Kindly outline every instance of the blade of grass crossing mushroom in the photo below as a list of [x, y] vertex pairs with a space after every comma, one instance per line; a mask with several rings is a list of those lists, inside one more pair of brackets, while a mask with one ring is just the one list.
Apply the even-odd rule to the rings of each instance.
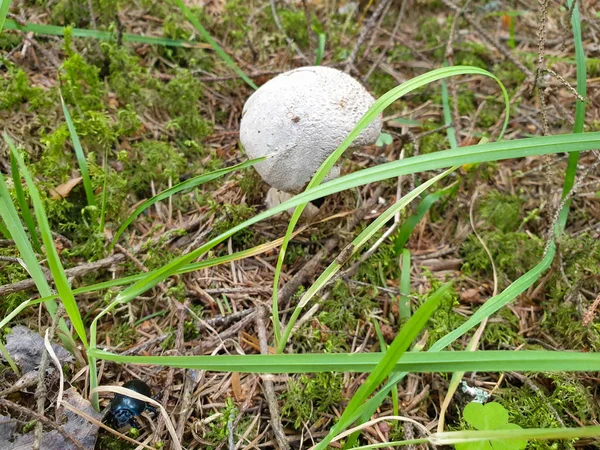
[[26, 182], [32, 202], [46, 253], [48, 264], [61, 300], [77, 334], [84, 345], [87, 349], [88, 344], [84, 325], [74, 297], [55, 246], [43, 203], [40, 197], [32, 177], [9, 137], [5, 134], [5, 138], [13, 155], [17, 161], [22, 175]]
[[360, 233], [347, 247], [348, 251], [348, 255], [342, 255], [345, 251], [328, 266], [311, 286], [298, 302], [286, 327], [277, 347], [277, 352], [282, 353], [287, 345], [292, 330], [301, 312], [308, 303], [321, 288], [339, 271], [342, 266], [368, 242], [373, 236], [380, 229], [401, 210], [406, 207], [409, 203], [438, 181], [456, 169], [456, 166], [446, 171], [429, 180], [400, 199], [383, 213]]
[[97, 209], [97, 204], [90, 179], [89, 172], [84, 151], [83, 150], [80, 140], [67, 107], [61, 93], [60, 97], [62, 108], [72, 141], [74, 150], [81, 174], [88, 205]]
[[236, 165], [197, 176], [180, 183], [170, 188], [163, 191], [140, 204], [134, 211], [123, 223], [119, 228], [114, 237], [109, 248], [109, 252], [113, 248], [121, 235], [125, 230], [141, 213], [154, 204], [184, 190], [193, 188], [197, 186], [216, 179], [231, 172], [251, 166], [265, 159], [265, 157], [246, 161]]
[[41, 247], [34, 221], [26, 198], [21, 183], [21, 178], [16, 160], [10, 152], [10, 164], [13, 181], [17, 202], [21, 211], [21, 215], [29, 233], [34, 249], [39, 253], [41, 253]]
[[450, 147], [450, 148], [454, 148], [458, 147], [458, 145], [455, 127], [452, 124], [451, 110], [450, 109], [448, 88], [446, 80], [442, 80], [442, 103], [443, 107], [444, 123], [447, 128], [446, 132]]
[[0, 0], [0, 33], [1, 33], [5, 24], [6, 19], [12, 0]]
[[417, 156], [384, 164], [359, 171], [314, 187], [294, 197], [235, 226], [189, 253], [181, 256], [153, 272], [147, 274], [141, 279], [117, 295], [114, 301], [93, 320], [90, 329], [91, 345], [95, 345], [95, 332], [97, 324], [101, 317], [108, 313], [116, 306], [130, 301], [175, 273], [182, 267], [201, 256], [237, 232], [276, 214], [318, 198], [358, 186], [390, 178], [426, 170], [433, 170], [450, 166], [520, 157], [569, 151], [584, 151], [597, 148], [600, 143], [600, 131], [575, 135], [551, 136], [511, 141], [505, 141], [465, 147]]
[[[502, 136], [508, 124], [509, 110], [509, 99], [507, 91], [499, 79], [489, 72], [479, 68], [468, 66], [453, 66], [436, 69], [411, 79], [382, 95], [371, 107], [358, 122], [354, 128], [339, 146], [321, 165], [305, 189], [309, 190], [320, 184], [336, 162], [365, 128], [380, 114], [395, 101], [408, 93], [433, 82], [454, 76], [470, 74], [487, 76], [497, 82], [503, 94], [506, 114], [501, 134]], [[278, 307], [278, 296], [279, 282], [284, 259], [290, 237], [306, 205], [301, 203], [295, 210], [290, 220], [286, 234], [278, 259], [274, 276], [272, 300], [272, 318], [274, 325], [274, 334], [277, 346], [281, 338]]]
[[203, 38], [213, 49], [217, 54], [225, 63], [228, 66], [250, 86], [254, 89], [259, 89], [256, 85], [221, 47], [211, 36], [182, 0], [175, 0], [175, 2], [186, 17]]

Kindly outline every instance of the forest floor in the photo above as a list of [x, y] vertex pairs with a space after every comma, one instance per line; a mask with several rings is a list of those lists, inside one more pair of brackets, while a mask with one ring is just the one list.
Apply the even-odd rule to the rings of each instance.
[[[0, 39], [0, 128], [19, 145], [38, 187], [61, 258], [73, 289], [161, 268], [179, 256], [262, 211], [268, 187], [250, 166], [152, 205], [128, 227], [113, 250], [107, 249], [118, 228], [140, 202], [190, 177], [238, 164], [247, 159], [239, 145], [239, 126], [243, 104], [253, 92], [201, 38], [174, 2], [99, 0], [15, 1]], [[508, 91], [512, 106], [505, 140], [573, 132], [575, 112], [576, 65], [570, 11], [557, 3], [510, 0], [465, 2], [412, 0], [351, 3], [328, 0], [276, 3], [276, 21], [270, 3], [256, 0], [186, 1], [188, 6], [212, 36], [258, 86], [287, 70], [316, 63], [348, 71], [377, 98], [399, 84], [445, 64], [477, 66], [497, 75]], [[447, 279], [455, 283], [426, 325], [425, 348], [460, 325], [487, 300], [540, 262], [561, 198], [567, 154], [466, 165], [440, 183], [440, 194], [415, 226], [405, 246], [410, 252], [410, 297], [414, 309]], [[99, 321], [97, 341], [100, 349], [132, 355], [260, 354], [260, 333], [273, 346], [272, 324], [268, 317], [278, 248], [269, 244], [285, 235], [290, 216], [283, 213], [241, 231], [212, 250], [212, 256], [224, 256], [265, 243], [263, 253], [170, 278]], [[579, 161], [579, 177], [566, 228], [558, 243], [559, 256], [538, 281], [488, 320], [478, 349], [600, 351], [600, 321], [594, 314], [600, 300], [600, 170], [596, 153], [584, 153]], [[264, 393], [261, 375], [188, 370], [149, 365], [106, 363], [100, 365], [100, 385], [114, 385], [137, 377], [149, 383], [168, 412], [183, 446], [188, 449], [276, 448], [270, 398]], [[402, 263], [398, 246], [404, 220], [417, 211], [417, 201], [373, 238], [362, 253], [373, 252], [366, 261], [355, 255], [343, 276], [313, 297], [288, 344], [286, 353], [376, 352], [395, 337], [401, 325], [398, 313]], [[416, 187], [431, 175], [420, 174], [374, 183], [326, 197], [315, 217], [301, 223], [285, 257], [279, 300], [281, 320], [286, 324], [295, 302], [339, 252], [402, 193]], [[465, 384], [489, 394], [508, 411], [510, 422], [528, 428], [598, 425], [600, 411], [598, 373], [504, 373], [466, 373]], [[348, 154], [341, 165], [344, 174], [386, 162], [450, 148], [439, 81], [404, 96], [384, 111], [382, 136], [377, 144]], [[275, 376], [271, 378], [283, 430], [291, 448], [308, 448], [329, 430], [367, 374], [323, 373]], [[478, 75], [448, 79], [452, 123], [459, 147], [499, 138], [504, 106], [496, 81]], [[399, 411], [434, 431], [452, 374], [416, 374], [408, 376], [398, 387]], [[600, 131], [600, 1], [578, 2], [587, 67], [585, 131]], [[17, 259], [20, 255], [11, 239], [0, 239], [0, 318], [37, 293]], [[61, 92], [80, 137], [98, 202], [106, 195], [105, 227], [100, 231], [89, 208], [60, 101]], [[12, 393], [17, 377], [8, 365], [0, 367], [0, 397], [36, 412], [35, 384]], [[363, 430], [362, 444], [410, 438], [418, 430], [411, 424], [380, 422]], [[76, 296], [86, 326], [122, 289], [116, 286]], [[77, 37], [73, 30], [56, 36], [14, 29], [31, 23], [110, 31], [111, 40]], [[22, 325], [43, 335], [52, 320], [40, 304], [19, 314], [8, 326]], [[171, 440], [163, 420], [144, 419], [135, 439], [153, 446]], [[461, 412], [472, 397], [460, 391], [449, 406], [445, 420], [448, 431], [466, 428]], [[82, 394], [86, 388], [85, 366], [78, 358], [66, 368], [66, 382]], [[599, 448], [598, 440], [529, 443], [529, 449]], [[136, 449], [136, 445], [101, 429], [95, 449]], [[125, 33], [191, 41], [187, 46], [128, 42]], [[2, 414], [15, 416], [20, 433], [31, 427], [32, 417], [0, 403]], [[49, 380], [44, 413], [52, 418], [59, 379]], [[0, 142], [0, 172], [10, 179], [9, 148]], [[390, 397], [376, 415], [389, 416], [394, 405]], [[470, 339], [463, 337], [449, 347], [464, 350]], [[377, 241], [390, 226], [395, 227], [381, 243]], [[109, 405], [110, 396], [101, 397], [101, 407]]]

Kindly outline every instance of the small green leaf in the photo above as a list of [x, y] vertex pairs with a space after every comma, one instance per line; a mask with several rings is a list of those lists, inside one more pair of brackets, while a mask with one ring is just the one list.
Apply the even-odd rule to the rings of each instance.
[[[508, 423], [509, 418], [508, 413], [504, 407], [498, 403], [492, 402], [485, 405], [475, 402], [471, 402], [464, 408], [463, 415], [465, 421], [478, 430], [482, 431], [516, 429], [522, 429], [518, 424]], [[454, 445], [457, 450], [521, 450], [525, 448], [527, 444], [527, 440], [495, 440], [493, 441], [486, 441], [468, 442]]]
[[389, 145], [393, 143], [393, 138], [390, 134], [382, 132], [378, 138], [376, 142], [376, 146], [381, 147], [385, 145]]

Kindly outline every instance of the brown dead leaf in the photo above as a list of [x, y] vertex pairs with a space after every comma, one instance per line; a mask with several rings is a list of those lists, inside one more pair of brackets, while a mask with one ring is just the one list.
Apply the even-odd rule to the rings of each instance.
[[53, 189], [50, 189], [51, 199], [54, 200], [63, 199], [68, 197], [73, 188], [77, 186], [82, 180], [82, 177], [77, 177], [69, 180], [67, 182], [60, 185]]

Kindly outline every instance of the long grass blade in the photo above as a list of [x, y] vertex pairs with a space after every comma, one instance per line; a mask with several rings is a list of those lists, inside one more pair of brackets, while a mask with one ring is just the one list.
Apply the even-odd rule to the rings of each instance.
[[109, 248], [112, 249], [126, 228], [145, 210], [156, 203], [186, 189], [190, 189], [223, 176], [233, 171], [242, 169], [253, 165], [265, 159], [266, 158], [262, 157], [246, 161], [236, 165], [197, 176], [180, 183], [170, 188], [165, 190], [141, 203], [123, 223], [119, 228], [114, 237]]
[[12, 239], [7, 227], [1, 222], [0, 223], [0, 234], [4, 236], [5, 239], [10, 240]]
[[21, 179], [17, 164], [17, 162], [12, 154], [10, 154], [11, 175], [12, 175], [16, 198], [20, 209], [23, 220], [29, 232], [34, 249], [39, 253], [41, 253], [41, 247], [34, 221], [31, 211], [21, 184]]
[[[6, 225], [7, 231], [13, 240], [27, 271], [33, 280], [41, 296], [46, 297], [44, 304], [53, 319], [56, 314], [58, 307], [55, 299], [51, 298], [52, 292], [41, 267], [37, 259], [26, 232], [20, 221], [17, 211], [11, 199], [8, 187], [4, 180], [4, 176], [0, 173], [0, 216]], [[64, 320], [60, 319], [59, 324], [61, 339], [67, 348], [73, 348], [75, 344], [71, 337], [69, 329]], [[5, 132], [3, 137], [11, 149], [15, 149], [12, 141]], [[31, 303], [28, 301], [21, 304], [16, 310], [23, 309]], [[15, 313], [13, 310], [9, 316]]]
[[0, 33], [1, 33], [5, 24], [6, 17], [8, 13], [12, 0], [0, 0]]
[[[282, 374], [287, 373], [353, 372], [360, 373], [372, 373], [377, 365], [383, 361], [385, 353], [374, 352], [368, 353], [331, 353], [244, 355], [188, 356], [142, 356], [122, 355], [91, 348], [89, 352], [94, 358], [126, 364], [149, 365], [221, 372], [264, 373]], [[417, 352], [407, 352], [391, 366], [393, 372], [429, 373], [436, 372], [444, 373], [460, 371], [473, 372], [536, 371], [595, 372], [600, 371], [600, 354], [588, 352], [548, 351], [511, 351], [496, 350], [475, 352], [465, 351]]]
[[86, 195], [88, 206], [97, 207], [97, 204], [90, 178], [86, 158], [78, 135], [67, 107], [61, 94], [60, 97], [62, 108], [73, 144], [73, 146], [81, 174], [84, 188]]
[[225, 63], [228, 66], [250, 86], [254, 89], [259, 89], [256, 85], [243, 71], [213, 38], [189, 9], [182, 0], [174, 0], [189, 21], [203, 38], [213, 49], [217, 54]]
[[33, 205], [38, 224], [46, 252], [49, 267], [53, 276], [56, 287], [66, 311], [79, 337], [84, 345], [88, 346], [85, 328], [74, 297], [70, 287], [61, 262], [55, 247], [44, 207], [32, 177], [19, 154], [13, 144], [11, 139], [5, 133], [4, 137], [8, 144], [13, 155], [17, 161], [22, 175], [26, 182]]
[[[122, 41], [125, 42], [174, 47], [193, 48], [205, 47], [207, 45], [193, 43], [186, 40], [172, 39], [160, 37], [146, 36], [127, 33], [122, 33]], [[9, 30], [18, 30], [24, 32], [31, 32], [35, 34], [58, 36], [64, 36], [65, 32], [65, 27], [52, 25], [27, 23], [22, 25], [11, 19], [7, 19], [5, 25], [4, 29]], [[71, 28], [73, 37], [88, 38], [108, 41], [112, 40], [117, 41], [117, 33], [108, 31], [92, 30], [77, 28]]]
[[321, 32], [318, 36], [318, 40], [317, 55], [315, 63], [316, 66], [319, 66], [321, 64], [324, 54], [325, 50], [326, 38], [326, 34]]
[[[575, 52], [577, 87], [577, 92], [582, 98], [586, 98], [587, 75], [586, 60], [582, 39], [580, 15], [578, 5], [575, 3], [571, 17], [571, 24], [573, 32]], [[574, 185], [579, 157], [579, 152], [571, 152], [569, 155], [565, 177], [563, 184], [563, 198], [567, 195]], [[577, 98], [575, 110], [575, 120], [573, 133], [582, 133], [585, 121], [585, 103]], [[565, 229], [571, 201], [567, 201], [559, 213], [559, 221], [555, 230], [558, 237]], [[576, 0], [568, 0], [567, 4], [570, 9]]]

